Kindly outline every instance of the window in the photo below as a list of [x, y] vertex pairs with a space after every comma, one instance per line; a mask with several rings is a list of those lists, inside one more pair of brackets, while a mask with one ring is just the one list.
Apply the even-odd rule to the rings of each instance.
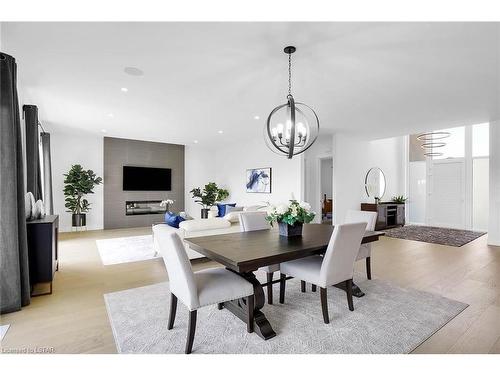
[[472, 157], [482, 157], [489, 156], [489, 123], [484, 123], [482, 124], [477, 124], [472, 126]]
[[[443, 129], [439, 131], [449, 132], [450, 136], [442, 140], [445, 145], [442, 147], [436, 148], [432, 151], [441, 153], [444, 155], [433, 157], [436, 159], [461, 158], [465, 156], [465, 127], [457, 127], [455, 128]], [[436, 143], [442, 141], [440, 140], [436, 140]]]

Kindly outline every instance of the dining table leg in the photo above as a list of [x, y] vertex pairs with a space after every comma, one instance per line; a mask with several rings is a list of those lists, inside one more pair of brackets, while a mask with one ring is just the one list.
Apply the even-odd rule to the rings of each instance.
[[[254, 288], [254, 304], [253, 308], [254, 332], [259, 336], [265, 340], [267, 340], [276, 336], [276, 334], [271, 325], [264, 314], [261, 310], [265, 303], [265, 296], [263, 288], [253, 272], [249, 272], [239, 273], [231, 270], [244, 278], [252, 284]], [[240, 298], [240, 299], [224, 302], [224, 308], [228, 310], [241, 320], [246, 323], [248, 315], [248, 306], [246, 298]]]

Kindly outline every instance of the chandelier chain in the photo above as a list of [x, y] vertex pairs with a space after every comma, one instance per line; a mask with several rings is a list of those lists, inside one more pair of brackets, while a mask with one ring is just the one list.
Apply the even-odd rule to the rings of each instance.
[[291, 53], [289, 53], [288, 60], [288, 68], [289, 72], [288, 77], [288, 94], [291, 95]]

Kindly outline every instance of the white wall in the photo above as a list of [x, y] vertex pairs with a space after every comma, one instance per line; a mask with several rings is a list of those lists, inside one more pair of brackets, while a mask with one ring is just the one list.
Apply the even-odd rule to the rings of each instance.
[[389, 200], [395, 195], [405, 195], [405, 137], [400, 137], [369, 141], [363, 139], [357, 136], [339, 133], [333, 136], [333, 174], [334, 194], [333, 211], [334, 223], [341, 223], [348, 209], [360, 209], [360, 202], [373, 202], [373, 198], [368, 198], [364, 188], [364, 181], [367, 171], [372, 167], [380, 167], [386, 176], [386, 191], [381, 200]]
[[489, 159], [489, 215], [488, 238], [488, 244], [491, 245], [500, 246], [500, 121], [490, 122], [490, 145], [489, 150], [490, 154]]
[[[103, 177], [103, 137], [95, 134], [58, 131], [48, 128], [47, 130], [51, 135], [52, 178], [53, 184], [54, 214], [59, 214], [60, 226], [60, 231], [71, 231], [71, 213], [67, 212], [64, 206], [63, 184], [64, 178], [63, 174], [68, 172], [72, 165], [79, 164], [86, 169], [92, 169], [98, 176]], [[87, 230], [103, 229], [103, 188], [102, 184], [94, 188], [95, 194], [90, 194], [86, 197], [91, 205], [91, 209], [87, 215]]]
[[210, 182], [216, 182], [216, 174], [215, 155], [214, 151], [197, 146], [186, 145], [185, 148], [185, 187], [186, 191], [185, 196], [185, 209], [188, 214], [194, 218], [201, 218], [201, 207], [199, 204], [195, 203], [189, 191], [196, 187], [201, 187]]
[[[256, 204], [268, 201], [272, 203], [287, 202], [293, 193], [296, 199], [300, 199], [302, 195], [301, 180], [302, 161], [300, 157], [295, 157], [290, 160], [283, 156], [279, 156], [268, 149], [262, 137], [246, 142], [238, 142], [233, 145], [227, 145], [216, 150], [216, 181], [220, 186], [229, 189], [230, 195], [227, 201], [234, 202], [238, 205], [243, 205]], [[266, 167], [272, 167], [272, 190], [271, 194], [258, 193], [247, 193], [245, 185], [246, 183], [246, 170], [252, 168], [263, 168]]]
[[[54, 206], [54, 213], [60, 215], [60, 231], [71, 231], [71, 213], [67, 212], [64, 206], [63, 183], [63, 174], [67, 172], [72, 164], [81, 164], [84, 168], [93, 170], [99, 176], [103, 177], [103, 136], [90, 133], [83, 133], [68, 132], [58, 129], [52, 129], [47, 125], [47, 131], [51, 132], [52, 163]], [[195, 204], [188, 192], [194, 187], [202, 185], [215, 180], [215, 156], [213, 151], [194, 146], [185, 146], [185, 209], [192, 217], [200, 218], [200, 206]], [[87, 217], [87, 230], [103, 229], [103, 186], [101, 185], [95, 188], [95, 193], [87, 196], [92, 208]]]
[[327, 159], [322, 159], [320, 166], [321, 188], [321, 192], [320, 196], [322, 200], [325, 195], [330, 199], [332, 198], [333, 190], [333, 162], [332, 158]]

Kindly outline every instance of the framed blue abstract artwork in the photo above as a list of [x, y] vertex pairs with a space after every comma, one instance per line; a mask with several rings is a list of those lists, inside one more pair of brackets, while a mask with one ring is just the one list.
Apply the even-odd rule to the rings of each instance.
[[272, 181], [271, 168], [259, 168], [257, 169], [247, 169], [246, 176], [246, 193], [271, 193], [271, 183]]

